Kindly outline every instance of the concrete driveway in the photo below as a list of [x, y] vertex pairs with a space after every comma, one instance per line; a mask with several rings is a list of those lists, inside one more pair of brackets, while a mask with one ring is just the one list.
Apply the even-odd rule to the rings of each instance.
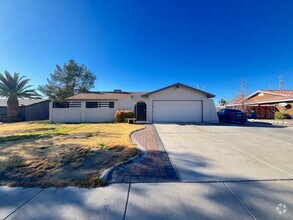
[[[293, 219], [293, 128], [277, 127], [250, 126], [204, 125], [187, 125], [165, 124], [156, 124], [156, 128], [164, 146], [178, 175], [181, 182], [191, 182], [187, 184], [202, 184], [206, 187], [216, 183], [218, 187], [223, 186], [227, 189], [227, 192], [222, 194], [226, 199], [232, 194], [237, 201], [237, 203], [241, 205], [253, 219]], [[244, 217], [238, 211], [238, 218]], [[211, 195], [216, 196], [217, 192], [212, 192]], [[228, 207], [224, 205], [225, 208], [232, 207], [234, 210], [234, 205]], [[210, 202], [211, 197], [207, 197]]]
[[293, 127], [270, 127], [250, 126], [204, 125], [155, 124], [155, 126], [163, 144], [181, 181], [188, 182], [221, 181], [250, 180], [268, 180], [293, 179]]

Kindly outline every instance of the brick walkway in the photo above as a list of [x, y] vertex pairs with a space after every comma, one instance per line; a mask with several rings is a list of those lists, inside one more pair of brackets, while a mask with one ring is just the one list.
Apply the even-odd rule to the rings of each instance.
[[148, 125], [146, 128], [133, 134], [133, 136], [140, 145], [146, 149], [146, 156], [142, 158], [140, 157], [131, 163], [123, 165], [115, 169], [109, 176], [108, 181], [111, 183], [115, 183], [144, 182], [172, 182], [179, 181], [175, 171], [172, 166], [168, 156], [163, 146], [153, 125]]

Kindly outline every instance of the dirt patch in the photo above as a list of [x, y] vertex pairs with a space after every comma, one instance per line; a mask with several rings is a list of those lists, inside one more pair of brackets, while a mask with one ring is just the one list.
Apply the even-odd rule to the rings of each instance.
[[103, 184], [98, 178], [99, 174], [105, 169], [119, 162], [124, 161], [136, 154], [137, 150], [132, 144], [130, 140], [130, 133], [135, 130], [142, 128], [142, 126], [125, 124], [60, 124], [54, 125], [40, 122], [38, 123], [17, 123], [0, 126], [0, 185], [21, 186], [55, 187], [68, 186], [93, 187]]

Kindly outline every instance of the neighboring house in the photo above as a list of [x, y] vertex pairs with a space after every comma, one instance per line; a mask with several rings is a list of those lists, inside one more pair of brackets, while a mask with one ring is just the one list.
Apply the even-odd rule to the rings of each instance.
[[123, 92], [120, 90], [115, 90], [112, 92], [94, 92], [78, 94], [67, 98], [68, 102], [62, 103], [54, 102], [50, 104], [50, 121], [54, 123], [59, 122], [69, 122], [73, 123], [84, 122], [113, 122], [115, 113], [118, 110], [134, 110], [136, 121], [155, 122], [218, 122], [218, 118], [213, 99], [212, 99], [215, 95], [178, 83], [175, 84], [152, 92]]
[[241, 103], [240, 102], [232, 103], [227, 104], [226, 107], [231, 108], [238, 108], [238, 107], [243, 105], [244, 104], [248, 110], [256, 111], [256, 117], [259, 119], [270, 119], [274, 118], [274, 112], [279, 112], [293, 116], [293, 90], [259, 90], [244, 99], [244, 102]]
[[[19, 99], [19, 120], [22, 121], [46, 120], [50, 119], [49, 118], [49, 100], [39, 99]], [[8, 117], [7, 99], [0, 99], [0, 121], [4, 121], [6, 122], [10, 120], [9, 115]]]

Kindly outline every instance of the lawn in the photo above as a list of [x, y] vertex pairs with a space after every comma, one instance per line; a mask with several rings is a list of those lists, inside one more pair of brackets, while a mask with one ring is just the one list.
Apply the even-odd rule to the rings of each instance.
[[66, 186], [94, 187], [103, 184], [98, 178], [99, 174], [104, 170], [118, 162], [124, 161], [136, 154], [137, 150], [132, 143], [130, 139], [131, 132], [143, 128], [142, 125], [102, 123], [88, 124], [50, 124], [46, 122], [23, 122], [19, 123], [5, 124], [0, 125], [0, 185], [21, 186], [33, 186], [48, 187], [53, 186], [57, 187]]

